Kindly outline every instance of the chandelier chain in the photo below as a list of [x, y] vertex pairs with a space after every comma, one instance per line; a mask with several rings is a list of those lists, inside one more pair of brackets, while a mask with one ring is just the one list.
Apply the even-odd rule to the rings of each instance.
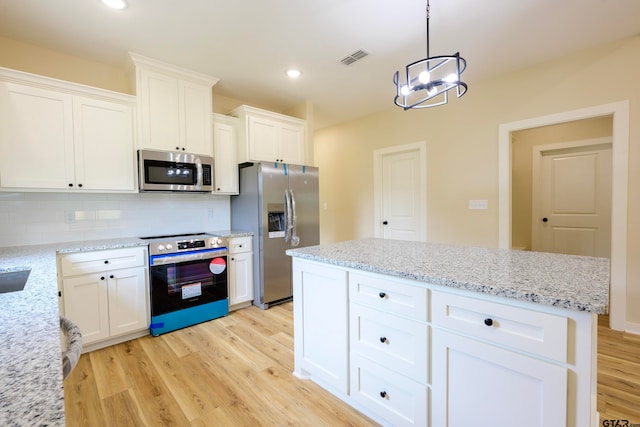
[[428, 0], [427, 0], [426, 7], [426, 50], [427, 58], [430, 57], [429, 40], [429, 27], [430, 9], [430, 5]]

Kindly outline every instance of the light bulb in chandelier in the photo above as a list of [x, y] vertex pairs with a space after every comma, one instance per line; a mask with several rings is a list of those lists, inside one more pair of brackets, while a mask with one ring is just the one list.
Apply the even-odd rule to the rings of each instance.
[[443, 80], [446, 82], [451, 83], [455, 83], [459, 81], [458, 76], [455, 74], [448, 74]]
[[421, 83], [425, 84], [430, 82], [431, 80], [431, 74], [429, 71], [425, 70], [426, 71], [423, 71], [419, 74], [418, 79]]

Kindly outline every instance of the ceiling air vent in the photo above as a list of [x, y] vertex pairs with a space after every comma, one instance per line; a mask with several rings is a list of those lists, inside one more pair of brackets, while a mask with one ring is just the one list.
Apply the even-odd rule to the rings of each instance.
[[369, 55], [369, 53], [361, 49], [357, 51], [350, 54], [342, 59], [339, 61], [345, 65], [350, 65], [355, 62]]

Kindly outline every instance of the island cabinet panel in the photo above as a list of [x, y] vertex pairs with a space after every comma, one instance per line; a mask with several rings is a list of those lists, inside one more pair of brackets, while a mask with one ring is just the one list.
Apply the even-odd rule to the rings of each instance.
[[294, 341], [295, 375], [302, 378], [312, 378], [339, 393], [348, 393], [348, 301], [347, 272], [320, 264], [294, 261], [293, 266], [294, 318]]
[[351, 378], [350, 393], [353, 400], [372, 413], [384, 420], [384, 425], [424, 427], [428, 425], [429, 389], [423, 384], [403, 375], [398, 375], [395, 371], [386, 368], [364, 357], [352, 354]]
[[349, 272], [350, 394], [354, 401], [373, 413], [396, 426], [427, 426], [429, 403], [428, 399], [429, 367], [429, 327], [427, 323], [428, 303], [428, 292], [426, 288], [374, 275]]
[[350, 273], [349, 277], [350, 289], [350, 301], [360, 303], [383, 311], [389, 313], [410, 317], [417, 320], [426, 322], [428, 310], [428, 290], [423, 286], [415, 286], [399, 280], [392, 280], [387, 277], [375, 274]]
[[428, 384], [428, 341], [429, 329], [427, 324], [398, 316], [389, 314], [355, 303], [350, 303], [350, 349], [352, 354], [358, 354], [402, 375], [408, 376], [422, 384]]
[[479, 338], [551, 359], [561, 362], [567, 362], [567, 355], [568, 319], [564, 317], [462, 296], [438, 292], [433, 292], [432, 297], [433, 308], [432, 322], [437, 325]]
[[596, 406], [597, 315], [589, 312], [570, 310], [513, 298], [507, 298], [355, 269], [313, 259], [309, 260], [293, 256], [295, 373], [299, 376], [312, 379], [382, 425], [450, 427], [482, 426], [595, 427], [598, 422]]
[[433, 414], [432, 425], [451, 427], [484, 426], [562, 427], [567, 426], [567, 368], [466, 337], [434, 328], [433, 335]]

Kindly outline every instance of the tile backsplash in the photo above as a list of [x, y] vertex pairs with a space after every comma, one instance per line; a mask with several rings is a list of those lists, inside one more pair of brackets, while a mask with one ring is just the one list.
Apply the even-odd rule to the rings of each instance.
[[230, 197], [204, 194], [143, 193], [137, 194], [52, 193], [0, 193], [0, 247], [123, 237], [133, 237], [221, 230], [230, 229]]

